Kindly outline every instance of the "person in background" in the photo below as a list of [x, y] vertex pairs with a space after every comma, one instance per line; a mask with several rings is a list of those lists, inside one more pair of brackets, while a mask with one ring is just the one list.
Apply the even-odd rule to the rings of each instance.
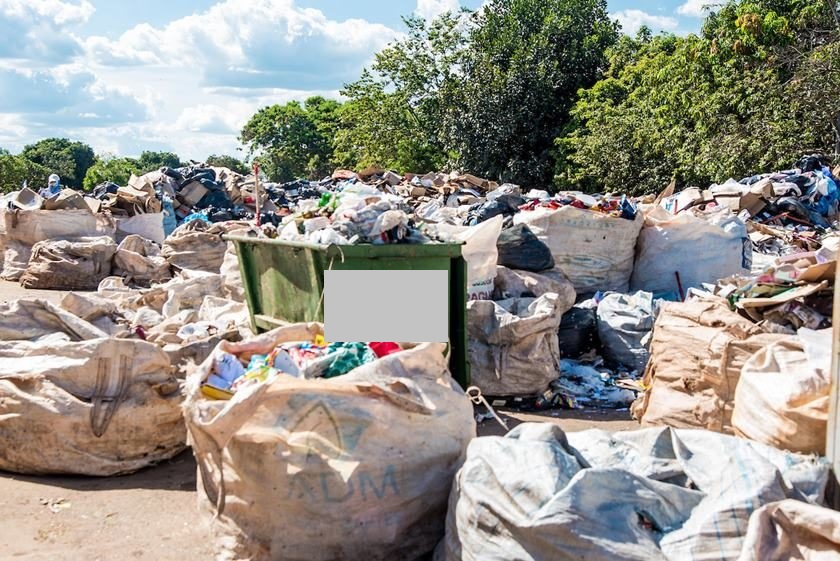
[[56, 174], [51, 174], [48, 179], [48, 186], [44, 188], [39, 191], [39, 195], [45, 199], [51, 199], [57, 196], [61, 190], [60, 177]]

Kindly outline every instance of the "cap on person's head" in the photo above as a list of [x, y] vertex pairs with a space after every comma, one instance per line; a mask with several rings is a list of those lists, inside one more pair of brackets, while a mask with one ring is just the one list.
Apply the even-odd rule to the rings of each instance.
[[48, 179], [48, 183], [50, 186], [59, 184], [60, 182], [60, 177], [56, 174], [51, 174]]

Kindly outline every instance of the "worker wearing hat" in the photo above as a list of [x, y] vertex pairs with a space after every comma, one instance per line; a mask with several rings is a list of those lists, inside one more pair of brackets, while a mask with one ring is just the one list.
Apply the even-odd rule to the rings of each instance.
[[39, 195], [45, 199], [51, 199], [55, 197], [60, 193], [61, 189], [60, 178], [57, 174], [54, 173], [49, 176], [48, 181], [48, 186], [44, 188], [39, 191]]

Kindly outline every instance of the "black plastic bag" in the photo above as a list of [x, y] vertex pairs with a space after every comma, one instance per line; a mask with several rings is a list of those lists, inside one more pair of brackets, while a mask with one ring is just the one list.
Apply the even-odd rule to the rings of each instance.
[[499, 253], [498, 264], [512, 269], [538, 272], [553, 268], [555, 264], [549, 248], [523, 223], [502, 231], [497, 242], [497, 248]]
[[563, 314], [558, 333], [560, 354], [562, 358], [576, 359], [593, 350], [600, 351], [600, 341], [597, 324], [597, 314], [596, 309], [590, 308], [574, 307]]
[[524, 199], [517, 195], [508, 194], [499, 196], [498, 198], [474, 205], [469, 210], [463, 225], [474, 226], [498, 215], [509, 217], [519, 212], [519, 205], [524, 204]]

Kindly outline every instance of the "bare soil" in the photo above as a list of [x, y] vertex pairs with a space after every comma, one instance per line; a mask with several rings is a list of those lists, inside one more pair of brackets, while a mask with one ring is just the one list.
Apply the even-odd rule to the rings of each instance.
[[[197, 509], [195, 462], [189, 450], [168, 462], [127, 476], [107, 478], [24, 476], [0, 472], [0, 560], [5, 561], [180, 561], [209, 560], [213, 559], [209, 526]], [[594, 411], [554, 411], [538, 414], [504, 411], [499, 412], [511, 428], [523, 422], [553, 422], [570, 432], [594, 428], [610, 431], [630, 430], [639, 427], [626, 411]], [[64, 296], [63, 292], [24, 290], [17, 284], [0, 281], [0, 302], [23, 297], [36, 297], [58, 302]], [[493, 419], [479, 425], [479, 435], [501, 435], [505, 432]]]

